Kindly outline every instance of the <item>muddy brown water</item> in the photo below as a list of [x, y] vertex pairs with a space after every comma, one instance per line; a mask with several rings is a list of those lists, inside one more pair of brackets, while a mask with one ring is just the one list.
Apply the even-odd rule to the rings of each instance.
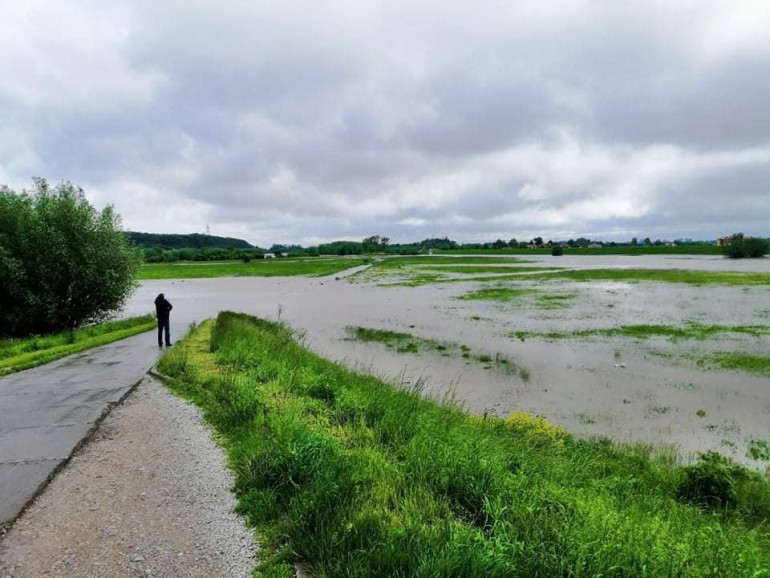
[[[462, 282], [416, 287], [384, 287], [361, 281], [353, 283], [339, 275], [323, 278], [225, 278], [142, 282], [127, 304], [124, 316], [149, 313], [156, 294], [163, 291], [173, 304], [171, 337], [180, 338], [190, 324], [212, 317], [222, 310], [241, 311], [274, 320], [279, 318], [304, 335], [304, 343], [322, 356], [399, 383], [421, 383], [426, 394], [438, 397], [450, 395], [462, 401], [468, 411], [505, 416], [518, 410], [534, 413], [580, 436], [602, 435], [622, 442], [643, 442], [676, 448], [684, 461], [702, 451], [715, 450], [762, 470], [768, 464], [751, 460], [746, 453], [751, 440], [770, 440], [770, 379], [740, 372], [699, 369], [687, 356], [712, 351], [735, 351], [767, 355], [770, 339], [722, 334], [705, 341], [641, 340], [593, 337], [576, 340], [517, 339], [511, 335], [518, 331], [559, 332], [643, 323], [678, 325], [688, 322], [730, 325], [770, 325], [770, 287], [697, 286], [657, 283], [540, 281], [522, 285], [535, 293], [572, 295], [563, 308], [544, 309], [527, 300], [504, 303], [462, 300], [457, 297], [488, 284]], [[770, 272], [769, 259], [733, 261], [711, 256], [605, 256], [601, 257], [567, 256], [558, 259], [558, 266], [573, 268], [672, 268], [718, 271]], [[422, 338], [446, 341], [469, 347], [474, 354], [503, 355], [523, 371], [507, 371], [495, 365], [464, 359], [457, 353], [444, 357], [438, 352], [401, 355], [381, 345], [347, 341], [346, 325], [406, 332]], [[557, 258], [536, 256], [530, 266], [554, 265]]]

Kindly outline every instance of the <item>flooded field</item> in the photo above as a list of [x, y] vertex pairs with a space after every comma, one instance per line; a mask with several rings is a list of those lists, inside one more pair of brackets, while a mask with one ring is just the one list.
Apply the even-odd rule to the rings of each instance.
[[[506, 262], [496, 258], [486, 274], [479, 263], [453, 265], [449, 258], [434, 261], [414, 260], [410, 266], [376, 267], [348, 277], [341, 275], [323, 278], [220, 278], [177, 281], [143, 281], [126, 307], [125, 315], [149, 313], [156, 294], [163, 291], [173, 304], [172, 332], [178, 339], [190, 323], [200, 321], [227, 309], [285, 321], [304, 336], [305, 345], [324, 356], [400, 383], [421, 384], [427, 394], [459, 398], [471, 412], [505, 416], [518, 409], [540, 415], [578, 435], [604, 435], [614, 439], [676, 447], [685, 459], [697, 452], [715, 450], [762, 470], [768, 466], [763, 453], [770, 442], [770, 373], [760, 364], [770, 353], [770, 285], [760, 276], [770, 273], [770, 259], [731, 261], [717, 256], [579, 256], [510, 258], [510, 268], [532, 268], [514, 276], [505, 273]], [[595, 279], [574, 280], [536, 271], [558, 267], [564, 270], [676, 270], [760, 274], [758, 281], [743, 285], [718, 283], [715, 276], [702, 283]], [[412, 337], [413, 346], [400, 347], [352, 338], [351, 327], [396, 332]]]

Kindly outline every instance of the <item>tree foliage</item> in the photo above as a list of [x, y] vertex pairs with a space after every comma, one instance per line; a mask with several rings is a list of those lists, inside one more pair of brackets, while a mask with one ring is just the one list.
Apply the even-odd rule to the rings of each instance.
[[134, 286], [134, 277], [141, 263], [141, 250], [130, 246], [120, 228], [120, 219], [110, 205], [99, 213], [89, 204], [82, 189], [66, 181], [52, 188], [44, 179], [35, 179], [33, 190], [17, 193], [6, 187], [0, 187], [0, 335], [21, 336], [61, 330], [103, 320], [122, 306]]
[[768, 251], [768, 244], [764, 239], [753, 237], [745, 237], [742, 233], [738, 233], [731, 236], [729, 244], [725, 245], [723, 249], [725, 255], [730, 258], [759, 258], [764, 256]]
[[165, 250], [172, 249], [251, 249], [254, 247], [245, 240], [228, 237], [224, 237], [194, 233], [190, 234], [160, 234], [128, 231], [124, 233], [131, 244], [140, 246], [146, 249], [161, 249]]

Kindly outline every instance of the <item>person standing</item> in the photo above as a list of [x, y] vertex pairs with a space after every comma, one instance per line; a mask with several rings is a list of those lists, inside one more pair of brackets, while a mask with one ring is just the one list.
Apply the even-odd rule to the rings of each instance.
[[163, 346], [163, 337], [165, 337], [165, 343], [166, 347], [170, 347], [172, 344], [170, 340], [170, 325], [169, 321], [170, 313], [173, 307], [171, 303], [166, 299], [163, 293], [160, 293], [155, 300], [156, 314], [158, 326], [158, 346], [162, 348]]

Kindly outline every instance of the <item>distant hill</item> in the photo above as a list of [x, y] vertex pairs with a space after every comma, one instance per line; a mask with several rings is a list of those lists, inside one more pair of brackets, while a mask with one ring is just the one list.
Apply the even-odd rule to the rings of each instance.
[[247, 241], [239, 239], [201, 234], [159, 234], [127, 231], [125, 234], [131, 244], [148, 249], [156, 248], [165, 249], [197, 249], [218, 248], [227, 249], [231, 248], [238, 249], [247, 249], [254, 248]]

